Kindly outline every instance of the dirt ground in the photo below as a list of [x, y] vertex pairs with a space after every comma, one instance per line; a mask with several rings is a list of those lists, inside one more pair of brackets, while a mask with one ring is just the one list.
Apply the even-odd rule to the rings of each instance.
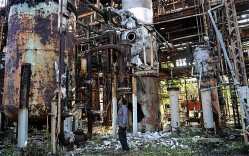
[[[118, 138], [113, 138], [111, 135], [111, 128], [99, 126], [94, 128], [94, 133], [92, 139], [80, 144], [79, 146], [73, 145], [69, 147], [62, 147], [58, 148], [58, 155], [73, 156], [117, 156], [121, 155], [148, 156], [189, 156], [187, 155], [196, 156], [245, 156], [249, 155], [249, 146], [244, 144], [244, 141], [242, 131], [231, 127], [223, 127], [222, 130], [217, 130], [216, 134], [213, 132], [208, 132], [198, 127], [185, 126], [173, 131], [148, 132], [144, 133], [139, 132], [135, 137], [130, 131], [127, 134], [128, 143], [131, 149], [128, 153], [122, 152]], [[19, 155], [36, 156], [51, 155], [51, 142], [50, 137], [45, 130], [41, 131], [36, 130], [30, 131], [27, 148], [22, 152], [16, 148], [16, 141], [15, 134], [10, 130], [4, 132], [0, 132], [0, 156], [14, 156]]]

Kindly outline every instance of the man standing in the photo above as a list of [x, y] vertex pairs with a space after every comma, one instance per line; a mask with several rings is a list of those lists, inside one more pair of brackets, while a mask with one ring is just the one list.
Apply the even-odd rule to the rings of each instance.
[[127, 142], [126, 132], [128, 121], [128, 110], [126, 106], [126, 105], [127, 102], [125, 98], [121, 98], [118, 103], [119, 107], [116, 123], [116, 126], [117, 124], [119, 128], [118, 131], [118, 136], [124, 152], [128, 152], [129, 150], [129, 148]]

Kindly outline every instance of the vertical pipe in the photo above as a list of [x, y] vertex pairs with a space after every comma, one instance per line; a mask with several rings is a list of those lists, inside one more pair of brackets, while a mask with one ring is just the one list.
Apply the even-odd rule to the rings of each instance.
[[172, 89], [174, 88], [170, 89], [169, 91], [170, 97], [170, 105], [171, 121], [171, 127], [174, 128], [180, 127], [180, 122], [179, 109], [179, 105], [178, 101], [179, 99], [179, 95], [178, 97], [179, 92], [177, 88]]
[[[113, 68], [113, 49], [110, 49], [110, 69], [112, 76], [113, 74], [112, 91], [112, 132], [113, 138], [116, 138], [117, 134], [116, 133], [116, 127], [117, 111], [117, 76], [115, 72], [116, 69], [115, 66]], [[110, 44], [113, 44], [113, 36], [114, 35], [110, 34]], [[112, 6], [112, 3], [111, 4]]]
[[58, 17], [58, 21], [59, 35], [60, 33], [59, 40], [59, 82], [58, 99], [58, 115], [57, 130], [59, 135], [61, 131], [61, 107], [62, 103], [61, 99], [62, 95], [62, 80], [61, 82], [62, 74], [63, 70], [62, 70], [64, 62], [63, 57], [63, 52], [62, 48], [63, 50], [62, 39], [63, 35], [62, 30], [63, 29], [62, 26], [63, 10], [63, 0], [60, 0], [59, 3], [59, 8], [58, 13], [59, 13]]
[[51, 136], [52, 150], [52, 154], [55, 155], [56, 155], [56, 125], [57, 109], [56, 103], [55, 101], [55, 97], [51, 104]]
[[208, 129], [214, 128], [213, 114], [211, 102], [211, 91], [206, 88], [202, 88], [201, 91], [202, 106], [203, 114], [204, 126], [207, 130]]
[[2, 111], [0, 109], [0, 132], [2, 129]]
[[116, 132], [116, 127], [117, 111], [117, 91], [116, 93], [117, 87], [117, 77], [115, 73], [114, 74], [113, 82], [113, 86], [112, 91], [113, 89], [112, 95], [113, 93], [112, 98], [112, 107], [113, 105], [112, 110], [112, 134], [115, 139], [117, 135]]
[[87, 72], [88, 88], [88, 106], [87, 110], [88, 126], [88, 132], [92, 137], [93, 121], [93, 116], [91, 111], [92, 103], [92, 86], [91, 82], [92, 76], [91, 61], [91, 54], [88, 54], [87, 57]]
[[[134, 75], [133, 75], [132, 79], [132, 93], [133, 109], [133, 135], [136, 135], [138, 130], [138, 126], [137, 122], [138, 124], [137, 117], [137, 81], [135, 75]], [[134, 68], [133, 69], [133, 73], [134, 74]]]
[[142, 27], [142, 36], [143, 48], [144, 62], [145, 65], [147, 65], [146, 54], [145, 40], [144, 35], [145, 35], [144, 32], [144, 27]]
[[27, 144], [28, 126], [28, 109], [26, 108], [20, 108], [18, 114], [18, 132], [17, 147], [20, 148], [26, 148]]
[[[186, 95], [185, 93], [186, 105], [187, 108], [186, 117], [189, 117], [189, 113], [188, 104], [188, 93], [186, 83], [187, 85], [186, 79], [185, 77], [184, 81], [185, 79], [185, 89]], [[188, 42], [187, 41], [187, 43], [188, 43]]]
[[151, 66], [153, 69], [154, 65], [154, 52], [153, 47], [154, 49], [153, 44], [153, 33], [154, 32], [150, 31], [150, 54], [151, 52], [150, 57], [151, 61], [150, 59], [151, 63]]

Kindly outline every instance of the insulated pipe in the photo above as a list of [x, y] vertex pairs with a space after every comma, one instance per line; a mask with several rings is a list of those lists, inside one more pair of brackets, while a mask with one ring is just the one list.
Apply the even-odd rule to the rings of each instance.
[[20, 108], [18, 114], [18, 132], [17, 147], [23, 149], [21, 148], [26, 148], [27, 144], [28, 128], [28, 108]]
[[152, 0], [122, 0], [122, 8], [123, 10], [127, 10], [133, 13], [136, 18], [137, 19], [139, 24], [152, 24], [153, 22], [152, 2]]
[[[138, 130], [138, 126], [137, 113], [137, 81], [135, 75], [134, 75], [133, 75], [132, 79], [132, 94], [133, 110], [133, 135], [136, 135]], [[134, 74], [134, 68], [133, 69], [133, 73]]]
[[171, 127], [174, 128], [180, 127], [180, 123], [179, 108], [179, 95], [178, 95], [179, 93], [178, 88], [173, 88], [169, 90], [170, 98], [170, 105], [171, 121]]
[[150, 57], [151, 61], [150, 59], [151, 63], [151, 66], [153, 69], [154, 65], [154, 55], [153, 42], [153, 33], [151, 30], [150, 35]]
[[208, 129], [214, 128], [214, 125], [213, 114], [211, 100], [211, 92], [210, 90], [206, 88], [202, 88], [201, 91], [202, 107], [203, 114], [204, 126], [207, 130]]

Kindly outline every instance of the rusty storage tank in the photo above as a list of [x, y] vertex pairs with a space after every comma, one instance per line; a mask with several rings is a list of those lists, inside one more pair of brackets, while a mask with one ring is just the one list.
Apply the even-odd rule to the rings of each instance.
[[[20, 91], [21, 69], [22, 64], [27, 63], [31, 64], [31, 78], [29, 98], [29, 122], [45, 121], [47, 110], [50, 108], [52, 99], [55, 95], [55, 90], [57, 89], [55, 65], [55, 61], [59, 61], [60, 45], [60, 36], [58, 32], [58, 10], [59, 6], [58, 1], [54, 0], [46, 1], [48, 0], [35, 0], [31, 1], [25, 0], [10, 0], [9, 2], [10, 8], [8, 22], [7, 53], [6, 52], [4, 95], [3, 98], [3, 107], [5, 115], [12, 120], [17, 120], [19, 104], [20, 102]], [[72, 75], [75, 75], [75, 38], [74, 34], [76, 26], [76, 17], [74, 11], [74, 1], [68, 1], [67, 6], [67, 29], [64, 42], [61, 43], [65, 45], [65, 51], [64, 62], [71, 70]], [[72, 89], [75, 85], [75, 81], [72, 77]]]

